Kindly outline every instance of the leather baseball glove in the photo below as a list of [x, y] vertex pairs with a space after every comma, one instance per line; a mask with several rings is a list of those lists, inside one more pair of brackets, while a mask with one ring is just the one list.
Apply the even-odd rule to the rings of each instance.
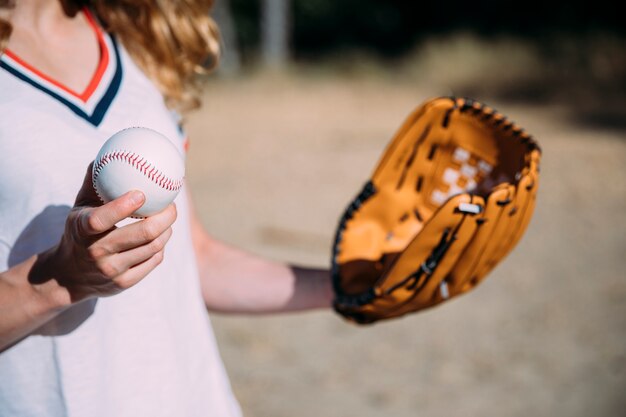
[[469, 99], [439, 98], [426, 102], [411, 114], [386, 149], [371, 178], [343, 214], [337, 230], [332, 257], [332, 276], [335, 294], [334, 306], [337, 312], [349, 319], [362, 324], [400, 316], [434, 306], [474, 288], [512, 250], [527, 228], [534, 209], [539, 177], [540, 149], [534, 140], [518, 126], [493, 109]]

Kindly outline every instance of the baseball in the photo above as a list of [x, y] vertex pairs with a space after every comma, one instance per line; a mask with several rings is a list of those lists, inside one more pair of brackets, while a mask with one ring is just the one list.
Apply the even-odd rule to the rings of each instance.
[[121, 196], [130, 190], [138, 190], [143, 192], [145, 196], [145, 202], [142, 207], [133, 214], [134, 217], [147, 217], [162, 210], [173, 201], [182, 187], [184, 176], [184, 161], [182, 156], [175, 146], [165, 136], [151, 129], [140, 127], [135, 127], [123, 130], [115, 134], [106, 141], [98, 153], [94, 162], [92, 176], [94, 188], [102, 201], [106, 203]]

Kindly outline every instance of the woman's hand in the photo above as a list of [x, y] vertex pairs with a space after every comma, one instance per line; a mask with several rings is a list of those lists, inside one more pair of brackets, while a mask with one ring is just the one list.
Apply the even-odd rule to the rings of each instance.
[[67, 291], [64, 304], [77, 302], [88, 298], [114, 295], [138, 283], [163, 260], [165, 246], [172, 233], [171, 227], [176, 218], [176, 207], [172, 204], [159, 213], [142, 220], [117, 228], [115, 224], [131, 216], [145, 201], [144, 195], [138, 191], [132, 191], [106, 204], [102, 205], [92, 186], [91, 164], [74, 206], [67, 219], [64, 233], [59, 244], [43, 254], [30, 273], [30, 283], [44, 282], [52, 278]]
[[66, 221], [64, 233], [59, 243], [45, 252], [36, 255], [0, 274], [0, 353], [38, 328], [75, 303], [90, 298], [114, 295], [132, 286], [141, 280], [162, 261], [164, 248], [172, 232], [171, 226], [176, 218], [176, 209], [173, 204], [154, 216], [117, 228], [115, 224], [128, 217], [143, 204], [145, 198], [141, 192], [131, 192], [103, 206], [93, 188], [90, 166], [73, 208]]

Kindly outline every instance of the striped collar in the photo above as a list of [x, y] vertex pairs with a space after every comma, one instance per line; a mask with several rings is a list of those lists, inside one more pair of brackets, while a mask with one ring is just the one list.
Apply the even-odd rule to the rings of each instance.
[[83, 92], [77, 92], [48, 76], [22, 60], [18, 56], [8, 49], [0, 56], [0, 67], [64, 105], [77, 115], [95, 126], [100, 124], [113, 101], [120, 87], [122, 76], [122, 69], [118, 47], [114, 38], [103, 32], [88, 9], [83, 10], [90, 25], [96, 33], [100, 49], [100, 61], [90, 82]]

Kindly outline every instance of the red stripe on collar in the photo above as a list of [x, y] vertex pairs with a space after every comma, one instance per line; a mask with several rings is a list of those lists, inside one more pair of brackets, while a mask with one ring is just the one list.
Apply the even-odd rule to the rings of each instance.
[[61, 89], [84, 102], [87, 102], [99, 85], [102, 78], [109, 64], [110, 58], [110, 53], [102, 31], [90, 11], [86, 7], [82, 10], [88, 22], [96, 34], [100, 50], [100, 61], [92, 77], [90, 82], [83, 92], [79, 93], [75, 91], [54, 79], [33, 67], [7, 48], [4, 52], [11, 59], [32, 73]]

